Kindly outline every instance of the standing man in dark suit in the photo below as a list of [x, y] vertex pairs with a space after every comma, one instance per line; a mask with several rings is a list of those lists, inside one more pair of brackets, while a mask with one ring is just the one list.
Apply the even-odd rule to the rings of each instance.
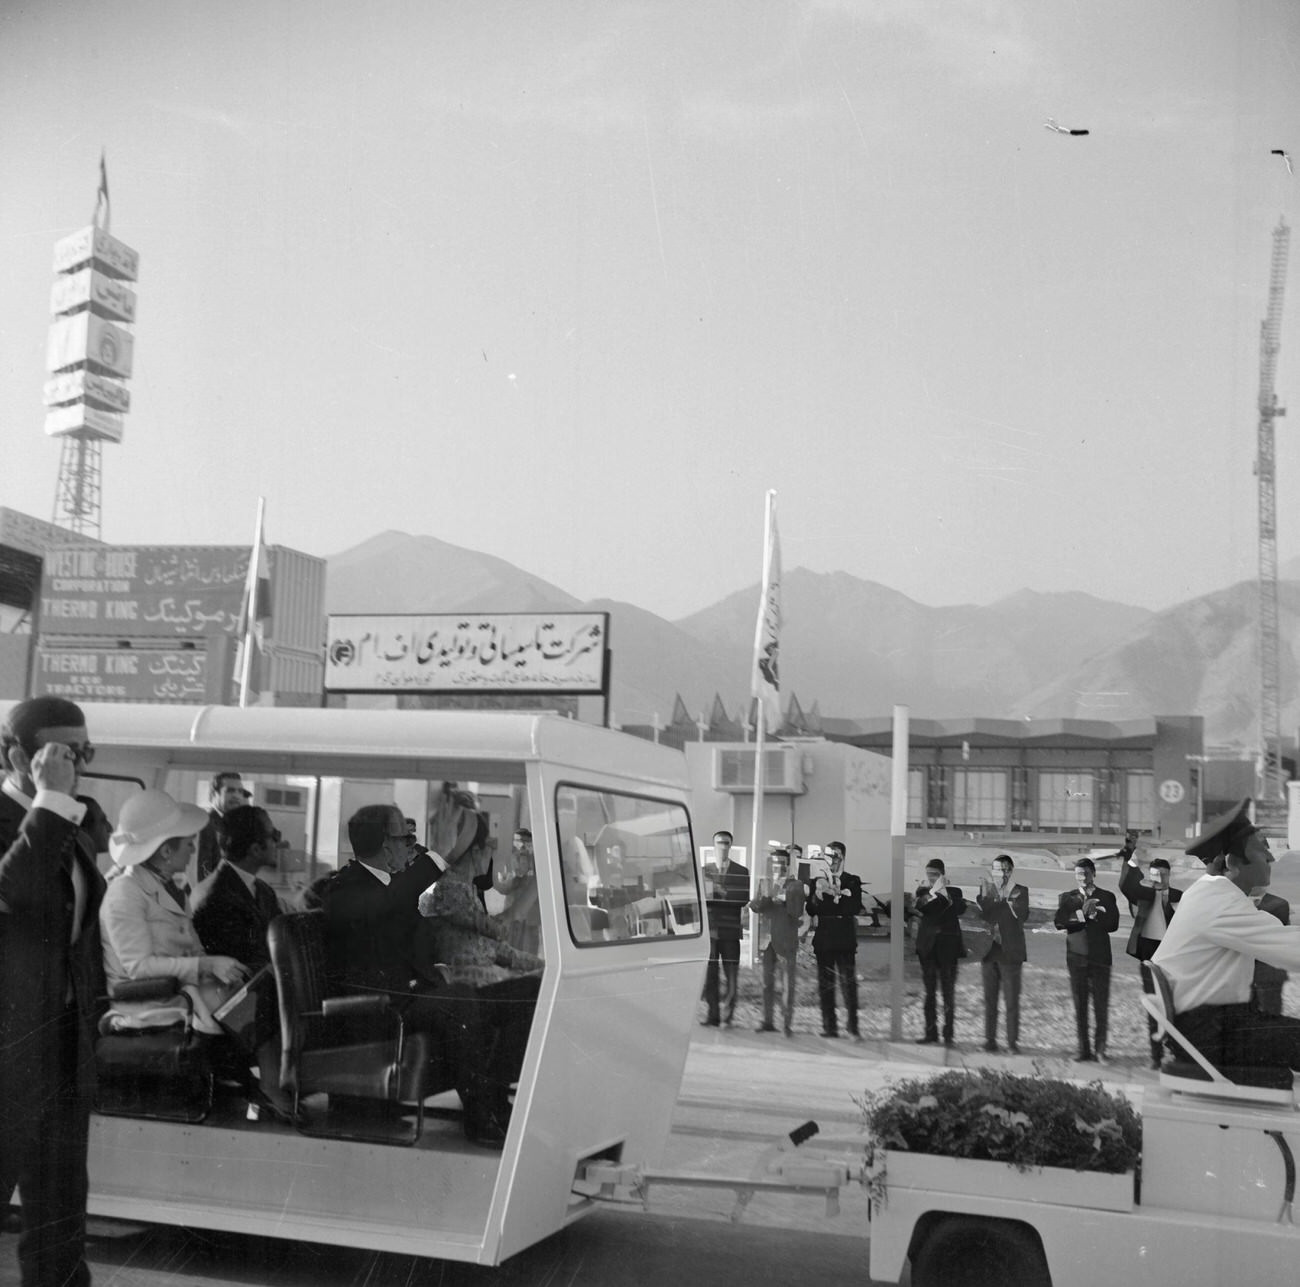
[[[1251, 989], [1251, 1002], [1258, 1011], [1279, 1016], [1283, 1014], [1282, 997], [1283, 986], [1289, 978], [1288, 972], [1256, 958]], [[1272, 915], [1284, 925], [1289, 925], [1289, 901], [1261, 889], [1252, 889], [1250, 896], [1257, 908]]]
[[[723, 1021], [722, 1008], [725, 1004], [725, 1023], [729, 1028], [733, 1019], [737, 993], [743, 910], [749, 899], [749, 868], [729, 860], [733, 839], [730, 831], [720, 830], [713, 835], [715, 858], [705, 869], [707, 903], [710, 932], [710, 955], [707, 966], [704, 993], [707, 1009], [704, 1026], [718, 1026]], [[719, 965], [725, 980], [725, 996], [719, 996]]]
[[[1141, 869], [1134, 855], [1136, 836], [1131, 833], [1120, 855], [1124, 860], [1119, 879], [1120, 892], [1129, 903], [1134, 922], [1127, 945], [1126, 952], [1140, 962], [1150, 960], [1163, 938], [1181, 897], [1181, 891], [1170, 887], [1170, 864], [1163, 857], [1151, 860], [1147, 879], [1143, 880]], [[1152, 1067], [1159, 1070], [1162, 1054], [1162, 1042], [1156, 1038], [1156, 1022], [1148, 1015], [1148, 1022]], [[1150, 992], [1153, 986], [1146, 972], [1141, 971], [1143, 990]]]
[[251, 795], [243, 787], [241, 774], [236, 771], [221, 771], [212, 776], [209, 788], [209, 822], [199, 834], [197, 851], [195, 883], [201, 883], [216, 869], [221, 857], [217, 823], [224, 814], [234, 809], [246, 806]]
[[756, 898], [750, 902], [749, 909], [759, 914], [757, 944], [762, 964], [764, 1020], [757, 1030], [763, 1032], [775, 1032], [774, 1010], [777, 969], [784, 973], [783, 1000], [783, 1032], [788, 1037], [792, 1035], [792, 1017], [794, 1012], [798, 938], [805, 900], [803, 883], [796, 876], [788, 875], [790, 854], [784, 847], [771, 850], [772, 875], [770, 881], [761, 881]]
[[1018, 1055], [1019, 1011], [1022, 968], [1027, 955], [1023, 928], [1029, 914], [1029, 896], [1027, 887], [1013, 882], [1014, 863], [1010, 855], [1002, 853], [993, 860], [993, 877], [982, 878], [977, 900], [982, 919], [989, 925], [991, 943], [981, 962], [985, 1012], [985, 1051], [997, 1053], [997, 1039], [999, 995], [1003, 997], [1006, 1013], [1006, 1038], [1009, 1051]]
[[[1076, 1018], [1078, 1061], [1107, 1063], [1106, 1049], [1112, 956], [1109, 936], [1120, 924], [1116, 896], [1095, 884], [1095, 865], [1089, 858], [1080, 858], [1075, 864], [1074, 871], [1077, 887], [1060, 895], [1053, 924], [1067, 932], [1067, 964]], [[1094, 1013], [1095, 1039], [1090, 1042], [1088, 1010], [1090, 996]]]
[[942, 988], [944, 1016], [943, 1041], [946, 1047], [954, 1044], [955, 986], [959, 960], [965, 953], [959, 916], [967, 907], [960, 889], [947, 883], [943, 860], [935, 858], [927, 862], [925, 873], [927, 883], [918, 887], [913, 902], [917, 918], [916, 949], [925, 989], [924, 1006], [925, 1033], [917, 1044], [936, 1044], [939, 1040], [936, 997], [937, 986]]
[[860, 879], [844, 870], [846, 850], [843, 842], [835, 841], [826, 846], [825, 855], [830, 867], [830, 877], [817, 877], [807, 904], [808, 913], [817, 920], [813, 943], [818, 972], [818, 985], [824, 1037], [838, 1038], [835, 998], [835, 981], [838, 974], [846, 1009], [846, 1032], [860, 1042], [856, 969], [857, 926], [855, 917], [862, 911], [862, 888]]
[[95, 863], [95, 842], [83, 827], [103, 817], [75, 796], [80, 770], [94, 757], [81, 708], [61, 698], [37, 697], [15, 705], [0, 731], [0, 759], [6, 772], [0, 797], [0, 1202], [8, 1203], [16, 1185], [21, 1197], [22, 1228], [17, 1251], [24, 1287], [86, 1287], [91, 1278], [84, 1256], [89, 1118], [94, 1092], [93, 1046], [100, 998], [104, 992], [103, 953], [98, 914], [106, 885]]

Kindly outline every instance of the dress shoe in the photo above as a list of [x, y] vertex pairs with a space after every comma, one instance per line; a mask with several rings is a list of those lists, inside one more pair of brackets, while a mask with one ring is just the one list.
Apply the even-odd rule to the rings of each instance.
[[760, 1032], [776, 1032], [775, 1024], [766, 1022], [759, 1025], [755, 1028], [755, 1031]]
[[783, 1029], [784, 1035], [788, 1038], [793, 1037], [793, 1030], [790, 1024], [786, 1024]]
[[496, 1113], [481, 1110], [467, 1115], [465, 1119], [465, 1133], [468, 1140], [478, 1146], [498, 1150], [502, 1148], [506, 1137], [506, 1125]]
[[720, 1027], [720, 1019], [706, 1019], [699, 1022], [701, 1026], [710, 1027]]
[[951, 1048], [955, 1046], [955, 1041], [953, 1035], [946, 1035], [943, 1039], [944, 1047]]
[[1007, 1049], [1010, 1054], [1015, 1055], [1019, 1055], [1020, 1051], [1017, 1043], [1008, 1043]]
[[1104, 1049], [1099, 1048], [1096, 1052], [1095, 1057], [1095, 1061], [1100, 1065], [1105, 1066], [1109, 1066], [1111, 1061]]
[[989, 1040], [984, 1043], [984, 1050], [989, 1053], [999, 1053], [999, 1047], [996, 1041]]
[[1095, 1056], [1089, 1051], [1081, 1052], [1076, 1055], [1076, 1062], [1086, 1063], [1087, 1062], [1096, 1062]]
[[935, 1034], [928, 1034], [917, 1040], [916, 1044], [923, 1045], [929, 1045], [938, 1044], [940, 1038]]
[[823, 1038], [832, 1039], [838, 1039], [839, 1033], [837, 1030], [828, 1028], [823, 1028], [821, 1034]]

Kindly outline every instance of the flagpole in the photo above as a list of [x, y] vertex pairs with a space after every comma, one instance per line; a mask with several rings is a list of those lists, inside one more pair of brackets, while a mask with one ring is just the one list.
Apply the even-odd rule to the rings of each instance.
[[[766, 726], [765, 711], [766, 703], [760, 695], [757, 705], [755, 746], [753, 810], [750, 855], [750, 902], [757, 898], [760, 867], [759, 839], [761, 830], [764, 790], [764, 747]], [[771, 576], [772, 528], [775, 490], [770, 489], [766, 492], [763, 547], [762, 594], [766, 599]], [[751, 911], [749, 915], [749, 933], [746, 954], [746, 965], [753, 969], [757, 961], [757, 933], [758, 913]], [[761, 606], [756, 631], [756, 650], [760, 638], [765, 610]]]
[[245, 611], [246, 615], [241, 674], [239, 707], [246, 708], [251, 674], [252, 642], [256, 620], [257, 602], [257, 589], [260, 572], [260, 559], [263, 542], [264, 497], [259, 496], [258, 501], [255, 534], [245, 592]]

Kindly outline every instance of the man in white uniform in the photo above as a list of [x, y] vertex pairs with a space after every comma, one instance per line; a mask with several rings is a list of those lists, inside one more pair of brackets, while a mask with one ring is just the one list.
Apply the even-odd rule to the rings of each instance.
[[1152, 959], [1166, 974], [1171, 982], [1176, 1025], [1216, 1066], [1245, 1065], [1300, 1068], [1300, 1020], [1261, 1012], [1251, 1004], [1251, 986], [1256, 958], [1282, 969], [1300, 970], [1300, 926], [1286, 926], [1254, 904], [1249, 892], [1270, 882], [1272, 858], [1265, 836], [1246, 817], [1250, 801], [1246, 800], [1209, 826], [1204, 835], [1185, 850], [1204, 861], [1208, 872], [1186, 890]]

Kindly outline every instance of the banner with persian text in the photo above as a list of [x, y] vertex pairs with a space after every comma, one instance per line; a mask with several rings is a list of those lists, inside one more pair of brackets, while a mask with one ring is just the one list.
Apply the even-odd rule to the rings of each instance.
[[598, 694], [607, 691], [608, 613], [558, 613], [554, 614], [454, 614], [374, 616], [347, 615], [329, 616], [325, 676], [327, 692], [496, 692], [572, 694]]
[[207, 697], [208, 654], [194, 649], [154, 649], [50, 648], [40, 647], [37, 651], [33, 695], [54, 695], [76, 700], [202, 703]]

